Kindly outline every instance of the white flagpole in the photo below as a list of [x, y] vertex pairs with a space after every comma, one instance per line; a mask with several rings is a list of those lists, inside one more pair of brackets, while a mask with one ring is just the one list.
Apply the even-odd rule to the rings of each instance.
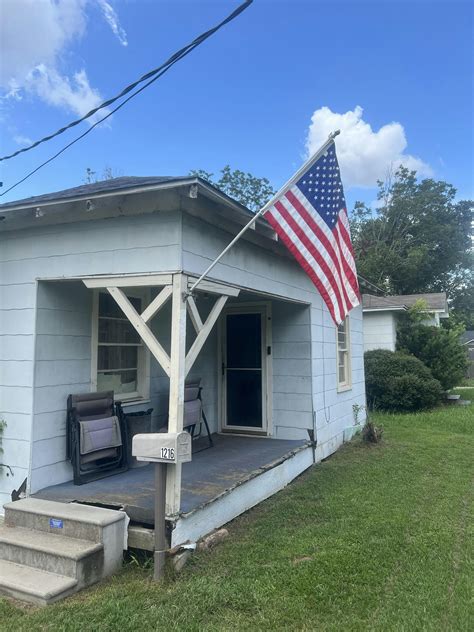
[[336, 136], [340, 134], [340, 130], [336, 130], [329, 135], [327, 140], [316, 153], [311, 156], [302, 166], [277, 192], [252, 218], [233, 239], [228, 245], [200, 276], [189, 289], [186, 296], [190, 296], [195, 289], [222, 258], [261, 215], [265, 213], [273, 204], [292, 184], [298, 180], [313, 163], [317, 161], [326, 150]]

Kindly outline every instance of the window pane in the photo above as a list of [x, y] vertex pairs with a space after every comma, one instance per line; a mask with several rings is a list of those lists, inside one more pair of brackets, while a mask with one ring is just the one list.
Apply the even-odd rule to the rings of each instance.
[[131, 368], [137, 368], [138, 364], [138, 347], [103, 346], [99, 346], [98, 351], [98, 370], [122, 369]]
[[110, 320], [106, 318], [99, 318], [99, 330], [98, 334], [99, 338], [99, 342], [120, 343], [140, 343], [140, 338], [138, 334], [131, 324], [127, 321], [115, 320]]
[[[117, 318], [126, 318], [124, 314], [111, 295], [100, 292], [99, 297], [99, 316], [107, 316]], [[141, 311], [141, 299], [134, 297], [127, 297], [137, 311], [140, 313]]]
[[346, 352], [339, 350], [338, 355], [338, 364], [341, 366], [345, 366], [346, 360]]
[[339, 383], [341, 384], [346, 382], [346, 377], [345, 372], [346, 374], [345, 368], [344, 366], [340, 366], [338, 371]]
[[258, 428], [262, 428], [262, 374], [260, 370], [249, 371], [227, 370], [227, 424], [231, 425]]
[[137, 377], [137, 370], [131, 371], [118, 371], [110, 373], [104, 373], [98, 372], [97, 379], [97, 387], [98, 391], [113, 390], [115, 394], [123, 394], [135, 392], [138, 390]]
[[230, 368], [260, 368], [262, 359], [261, 355], [262, 351], [261, 346], [261, 314], [256, 313], [254, 314], [236, 314], [227, 316], [227, 328], [226, 332], [227, 340], [227, 366]]

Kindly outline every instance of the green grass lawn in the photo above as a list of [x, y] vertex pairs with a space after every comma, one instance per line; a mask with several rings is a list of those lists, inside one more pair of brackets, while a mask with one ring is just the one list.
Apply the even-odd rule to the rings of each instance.
[[466, 400], [470, 400], [472, 403], [474, 400], [474, 385], [473, 387], [469, 387], [455, 388], [450, 392], [461, 395], [461, 398]]
[[382, 445], [364, 446], [358, 437], [325, 462], [307, 472], [286, 489], [229, 525], [231, 537], [212, 552], [195, 555], [191, 565], [177, 578], [160, 585], [151, 583], [151, 570], [130, 565], [109, 581], [47, 609], [20, 608], [0, 599], [0, 630], [108, 631], [297, 630], [462, 631], [473, 630], [474, 612], [472, 607], [473, 565], [473, 539], [474, 406], [445, 408], [417, 415], [378, 415], [376, 419], [386, 428]]

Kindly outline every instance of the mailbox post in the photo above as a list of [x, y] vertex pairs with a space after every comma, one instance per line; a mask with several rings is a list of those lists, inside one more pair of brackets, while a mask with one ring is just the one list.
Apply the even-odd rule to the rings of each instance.
[[147, 461], [155, 464], [155, 503], [154, 518], [155, 522], [154, 529], [155, 534], [154, 541], [154, 577], [156, 581], [163, 579], [166, 557], [166, 516], [165, 512], [166, 490], [166, 474], [167, 466], [191, 461], [191, 435], [184, 431], [179, 433], [156, 433], [138, 434], [133, 437], [132, 448], [132, 453], [138, 461]]

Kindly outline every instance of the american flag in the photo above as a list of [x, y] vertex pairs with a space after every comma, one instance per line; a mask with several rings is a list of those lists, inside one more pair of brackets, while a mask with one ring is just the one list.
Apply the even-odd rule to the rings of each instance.
[[360, 297], [346, 206], [334, 141], [320, 157], [310, 164], [301, 177], [290, 184], [264, 214], [280, 238], [310, 277], [326, 304], [336, 325], [341, 323], [352, 308], [360, 304]]

